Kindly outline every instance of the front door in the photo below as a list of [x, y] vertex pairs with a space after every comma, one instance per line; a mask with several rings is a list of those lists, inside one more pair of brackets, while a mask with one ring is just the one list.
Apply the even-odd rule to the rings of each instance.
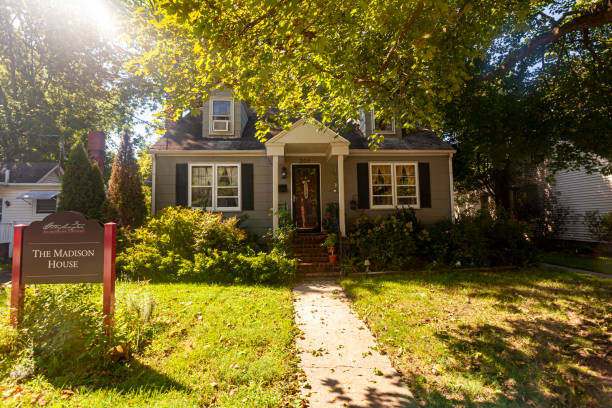
[[298, 232], [319, 232], [321, 224], [320, 213], [320, 177], [318, 165], [294, 165], [292, 168], [293, 216]]

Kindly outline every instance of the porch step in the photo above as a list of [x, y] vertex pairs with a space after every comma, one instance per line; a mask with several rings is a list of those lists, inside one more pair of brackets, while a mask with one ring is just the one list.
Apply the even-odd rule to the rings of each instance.
[[329, 260], [327, 248], [322, 247], [321, 244], [326, 238], [326, 234], [316, 234], [312, 235], [299, 235], [293, 238], [292, 245], [293, 257], [300, 260], [300, 271], [299, 278], [315, 279], [320, 278], [338, 278], [340, 275], [340, 267], [339, 260], [333, 264], [329, 262]]

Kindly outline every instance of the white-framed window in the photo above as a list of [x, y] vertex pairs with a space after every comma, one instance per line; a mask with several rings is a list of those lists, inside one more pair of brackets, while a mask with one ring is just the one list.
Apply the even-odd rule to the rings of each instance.
[[215, 97], [210, 100], [209, 118], [210, 128], [210, 134], [233, 134], [234, 110], [234, 102], [233, 98], [227, 98]]
[[227, 211], [240, 211], [240, 198], [241, 177], [240, 164], [232, 163], [209, 163], [211, 164], [189, 163], [189, 190], [188, 195], [189, 205], [193, 208], [199, 208], [208, 210]]
[[418, 208], [420, 204], [418, 193], [418, 165], [414, 162], [403, 162], [401, 163], [369, 163], [370, 185], [370, 207], [374, 209], [386, 209], [406, 207], [411, 207]]
[[371, 112], [371, 121], [372, 125], [373, 133], [380, 134], [395, 134], [395, 120], [394, 118], [390, 120], [377, 119], [375, 115], [375, 111], [374, 108]]
[[56, 212], [57, 202], [56, 198], [53, 198], [49, 199], [35, 199], [36, 203], [35, 208], [36, 214], [49, 214], [54, 213]]

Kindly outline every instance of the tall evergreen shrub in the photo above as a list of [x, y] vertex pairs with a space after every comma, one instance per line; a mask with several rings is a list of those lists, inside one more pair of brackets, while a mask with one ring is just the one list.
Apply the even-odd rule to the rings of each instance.
[[113, 220], [124, 226], [137, 227], [141, 226], [145, 220], [147, 212], [139, 166], [134, 154], [133, 146], [128, 131], [124, 131], [122, 141], [118, 152], [113, 163], [108, 194], [109, 201], [108, 212], [109, 219]]
[[96, 163], [92, 165], [87, 156], [87, 152], [80, 140], [71, 149], [69, 157], [66, 163], [65, 170], [62, 178], [61, 191], [59, 196], [58, 211], [77, 211], [82, 213], [91, 218], [102, 220], [106, 206], [106, 197], [102, 177]]

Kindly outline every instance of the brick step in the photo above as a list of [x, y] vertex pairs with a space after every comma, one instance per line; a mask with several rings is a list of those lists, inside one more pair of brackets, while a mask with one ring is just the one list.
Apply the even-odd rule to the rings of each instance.
[[326, 262], [300, 262], [299, 266], [301, 271], [306, 273], [315, 272], [335, 272], [340, 270], [339, 263], [333, 264]]
[[317, 279], [338, 279], [342, 276], [339, 272], [336, 272], [332, 273], [308, 273], [299, 275], [299, 279], [300, 278], [304, 280]]
[[293, 257], [297, 259], [300, 259], [301, 262], [310, 263], [328, 263], [329, 259], [327, 255], [318, 256], [310, 255], [294, 255]]

